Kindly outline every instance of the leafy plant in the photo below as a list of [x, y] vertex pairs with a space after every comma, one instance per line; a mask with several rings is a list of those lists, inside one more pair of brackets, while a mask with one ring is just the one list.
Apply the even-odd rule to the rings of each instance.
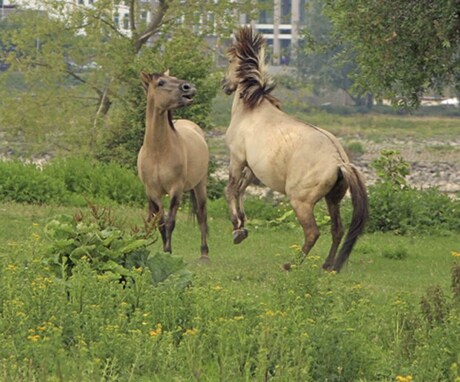
[[98, 274], [103, 274], [115, 281], [125, 282], [132, 278], [136, 272], [141, 273], [147, 268], [150, 272], [153, 284], [164, 281], [170, 274], [180, 272], [180, 284], [185, 286], [190, 279], [190, 273], [186, 271], [182, 259], [164, 254], [158, 254], [152, 255], [149, 247], [157, 240], [156, 231], [156, 221], [149, 223], [145, 222], [142, 230], [135, 226], [130, 232], [125, 232], [116, 221], [110, 210], [92, 205], [90, 206], [91, 218], [86, 219], [82, 212], [78, 212], [73, 216], [63, 215], [52, 218], [46, 225], [44, 231], [47, 238], [51, 243], [44, 250], [45, 261], [57, 277], [65, 279], [72, 277], [75, 268], [82, 262], [89, 264], [90, 268]]
[[380, 181], [386, 183], [393, 185], [395, 187], [404, 188], [408, 186], [406, 178], [409, 173], [410, 168], [409, 164], [405, 161], [397, 150], [382, 150], [379, 158], [372, 161], [371, 165], [375, 170]]
[[409, 253], [409, 252], [406, 248], [402, 247], [398, 247], [394, 248], [386, 248], [382, 250], [382, 256], [385, 258], [395, 260], [402, 260], [408, 257]]

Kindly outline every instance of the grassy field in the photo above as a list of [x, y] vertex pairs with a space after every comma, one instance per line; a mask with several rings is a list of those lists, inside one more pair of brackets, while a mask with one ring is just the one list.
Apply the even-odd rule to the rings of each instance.
[[[82, 269], [66, 287], [68, 298], [61, 292], [63, 287], [48, 274], [42, 263], [41, 250], [47, 243], [42, 229], [49, 218], [64, 213], [74, 215], [76, 208], [11, 204], [0, 204], [0, 270], [2, 281], [0, 292], [0, 327], [3, 334], [0, 338], [0, 379], [4, 381], [51, 380], [214, 381], [258, 380], [291, 381], [424, 381], [458, 381], [460, 327], [455, 295], [451, 290], [453, 265], [458, 263], [459, 241], [456, 235], [403, 237], [392, 234], [366, 234], [359, 241], [346, 267], [337, 275], [326, 273], [320, 267], [330, 244], [330, 238], [326, 228], [308, 259], [287, 273], [280, 266], [287, 261], [296, 264], [303, 235], [299, 227], [250, 224], [250, 237], [240, 245], [234, 246], [231, 241], [231, 227], [224, 202], [220, 200], [210, 203], [210, 263], [199, 263], [199, 232], [187, 214], [180, 212], [173, 239], [174, 254], [183, 257], [194, 276], [192, 286], [181, 292], [169, 285], [147, 287], [141, 275], [132, 288], [123, 289]], [[124, 226], [141, 225], [145, 210], [137, 208], [113, 207], [114, 214], [124, 220]], [[152, 251], [162, 250], [158, 240]], [[442, 318], [429, 318], [438, 311]], [[134, 311], [127, 314], [127, 305]]]

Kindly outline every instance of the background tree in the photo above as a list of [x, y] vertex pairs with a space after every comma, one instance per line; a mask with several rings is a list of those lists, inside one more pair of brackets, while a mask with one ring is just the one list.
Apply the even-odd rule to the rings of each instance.
[[[210, 81], [214, 84], [215, 79], [209, 75], [213, 67], [209, 62], [210, 50], [205, 52], [203, 46], [196, 46], [193, 37], [213, 32], [216, 36], [228, 36], [237, 20], [236, 11], [244, 8], [250, 2], [206, 1], [184, 5], [180, 0], [160, 0], [155, 7], [152, 2], [129, 0], [124, 2], [130, 8], [129, 19], [120, 19], [116, 6], [119, 2], [110, 0], [96, 0], [91, 8], [56, 0], [49, 0], [41, 3], [42, 11], [24, 10], [8, 17], [6, 22], [16, 27], [7, 29], [2, 39], [7, 46], [13, 48], [2, 52], [2, 58], [10, 67], [0, 77], [0, 126], [11, 136], [35, 144], [29, 151], [36, 152], [40, 147], [48, 151], [52, 148], [70, 149], [75, 146], [84, 148], [88, 146], [93, 153], [98, 151], [98, 146], [107, 131], [122, 124], [124, 129], [130, 130], [130, 122], [119, 118], [122, 109], [133, 110], [132, 97], [139, 85], [139, 73], [141, 69], [155, 70], [159, 64], [165, 65], [164, 55], [170, 54], [176, 67], [184, 68], [188, 65], [201, 67], [205, 62], [207, 70], [195, 71], [195, 83], [201, 78], [204, 92], [199, 88], [202, 105], [210, 102], [214, 95], [205, 84]], [[169, 46], [166, 42], [177, 38], [190, 41], [188, 45], [184, 43], [180, 48], [187, 52], [199, 51], [192, 62], [182, 56], [166, 52]], [[145, 16], [147, 9], [153, 14], [151, 19], [147, 24]], [[153, 57], [147, 51], [155, 52], [155, 59], [146, 64], [147, 59]], [[198, 106], [185, 112], [196, 113]], [[183, 32], [183, 28], [189, 28], [186, 37]], [[205, 114], [208, 109], [204, 105], [201, 111]], [[64, 142], [61, 132], [66, 129]], [[176, 75], [187, 74], [186, 70]]]
[[344, 57], [345, 46], [341, 41], [337, 41], [332, 33], [332, 26], [330, 20], [323, 12], [325, 5], [324, 1], [318, 0], [311, 0], [306, 5], [305, 27], [303, 31], [304, 38], [300, 41], [300, 46], [298, 58], [296, 65], [300, 74], [304, 80], [313, 85], [313, 89], [316, 94], [320, 94], [325, 91], [334, 91], [340, 89], [347, 93], [357, 106], [363, 105], [372, 106], [372, 99], [362, 92], [357, 92], [353, 87], [353, 81], [349, 76], [356, 68], [353, 57]]
[[428, 92], [442, 93], [448, 87], [459, 87], [460, 49], [460, 8], [458, 0], [395, 0], [380, 2], [369, 0], [327, 0], [326, 13], [331, 20], [335, 30], [334, 38], [347, 44], [348, 57], [354, 57], [357, 67], [352, 76], [358, 92], [369, 91], [380, 97], [387, 98], [403, 106], [415, 107], [419, 104], [421, 95]]

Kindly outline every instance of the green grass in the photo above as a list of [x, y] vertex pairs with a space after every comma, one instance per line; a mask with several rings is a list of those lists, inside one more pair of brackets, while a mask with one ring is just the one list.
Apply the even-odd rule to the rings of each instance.
[[[173, 237], [173, 252], [186, 260], [190, 268], [198, 273], [204, 273], [213, 280], [231, 284], [236, 280], [240, 282], [259, 279], [280, 272], [282, 265], [287, 262], [295, 262], [297, 258], [296, 247], [303, 245], [303, 233], [299, 225], [294, 228], [276, 227], [252, 226], [250, 212], [248, 212], [250, 236], [241, 245], [232, 245], [232, 226], [226, 215], [226, 208], [222, 200], [210, 202], [209, 241], [211, 262], [204, 265], [198, 261], [200, 253], [200, 237], [197, 224], [184, 212], [180, 212]], [[458, 238], [454, 233], [443, 236], [402, 236], [391, 233], [375, 233], [362, 236], [354, 249], [349, 261], [339, 278], [344, 282], [359, 282], [376, 293], [376, 301], [385, 302], [400, 291], [410, 292], [419, 295], [428, 286], [437, 283], [448, 289], [450, 282], [450, 273], [453, 260], [452, 251], [460, 251]], [[0, 247], [5, 248], [12, 243], [23, 243], [31, 238], [32, 233], [39, 233], [48, 219], [62, 213], [73, 214], [86, 208], [40, 206], [10, 203], [0, 205]], [[127, 228], [136, 225], [142, 226], [146, 210], [137, 208], [119, 206], [114, 208], [115, 214], [121, 218]], [[321, 236], [311, 253], [312, 256], [318, 256], [322, 262], [327, 254], [331, 241], [328, 224], [322, 230]], [[409, 255], [402, 259], [392, 259], [385, 256], [385, 249], [405, 248]], [[162, 249], [161, 243], [159, 239], [155, 245], [157, 251]], [[248, 285], [242, 284], [243, 291]]]
[[[322, 235], [307, 260], [287, 273], [281, 266], [288, 261], [296, 266], [303, 233], [298, 226], [251, 224], [249, 238], [238, 246], [232, 244], [231, 228], [224, 200], [210, 201], [210, 263], [199, 262], [200, 244], [198, 228], [184, 210], [180, 211], [173, 237], [173, 252], [184, 259], [194, 275], [192, 287], [182, 291], [167, 283], [154, 287], [147, 285], [147, 277], [139, 276], [131, 287], [125, 288], [92, 273], [83, 264], [66, 284], [54, 280], [42, 261], [41, 251], [47, 243], [43, 230], [48, 219], [62, 213], [73, 214], [80, 209], [7, 203], [0, 205], [0, 333], [0, 379], [5, 381], [40, 380], [125, 380], [148, 381], [177, 380], [216, 381], [273, 380], [395, 381], [396, 376], [414, 376], [415, 380], [457, 381], [458, 371], [452, 371], [457, 358], [460, 329], [450, 291], [452, 267], [456, 260], [451, 252], [460, 252], [455, 235], [402, 237], [391, 234], [365, 234], [358, 243], [348, 263], [339, 275], [324, 272], [320, 267], [331, 244], [327, 226], [322, 228]], [[113, 208], [114, 215], [122, 219], [126, 228], [143, 224], [145, 209], [119, 206]], [[442, 324], [436, 321], [431, 328], [419, 304], [426, 297], [429, 306], [442, 312]], [[162, 251], [161, 243], [157, 240], [152, 251]], [[399, 252], [406, 254], [399, 259], [387, 255]], [[427, 292], [434, 286], [439, 286], [441, 292]], [[251, 202], [247, 211], [251, 218]]]

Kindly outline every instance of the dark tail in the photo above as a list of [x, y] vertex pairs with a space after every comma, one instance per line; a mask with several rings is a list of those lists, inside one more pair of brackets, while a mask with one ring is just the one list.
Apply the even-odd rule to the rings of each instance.
[[344, 264], [347, 260], [359, 236], [364, 230], [369, 215], [368, 206], [368, 198], [365, 184], [361, 174], [357, 168], [349, 163], [341, 167], [341, 171], [345, 179], [348, 184], [351, 196], [353, 209], [352, 220], [344, 242], [334, 264], [333, 270], [339, 272]]
[[[201, 223], [199, 218], [198, 211], [199, 207], [197, 198], [196, 197], [195, 193], [192, 189], [190, 192], [190, 202], [191, 206], [190, 210], [190, 214], [194, 220], [195, 216], [196, 217], [198, 221], [198, 223]], [[206, 233], [208, 236], [209, 230], [209, 228], [206, 219]]]

